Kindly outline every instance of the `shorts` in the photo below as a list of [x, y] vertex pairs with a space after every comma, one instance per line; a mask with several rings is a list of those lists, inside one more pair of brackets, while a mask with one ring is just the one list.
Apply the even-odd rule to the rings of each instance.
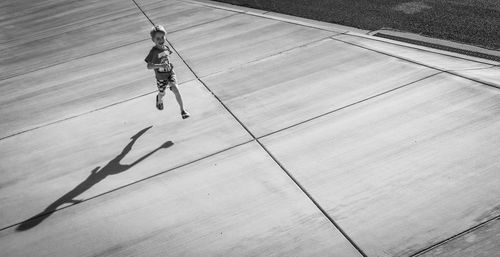
[[177, 83], [177, 81], [175, 73], [171, 73], [167, 79], [161, 80], [157, 79], [157, 86], [159, 91], [163, 93], [167, 87], [171, 89], [172, 84], [176, 85]]

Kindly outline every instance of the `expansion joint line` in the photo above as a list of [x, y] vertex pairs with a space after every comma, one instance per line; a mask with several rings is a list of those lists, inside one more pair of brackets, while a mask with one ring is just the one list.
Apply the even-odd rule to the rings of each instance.
[[500, 215], [491, 218], [478, 224], [463, 231], [450, 237], [438, 242], [433, 244], [410, 255], [409, 257], [415, 257], [420, 256], [437, 248], [438, 247], [443, 245], [451, 241], [463, 236], [472, 232], [488, 225], [494, 222], [500, 221]]
[[[458, 77], [481, 84], [487, 86], [498, 89], [500, 89], [500, 85], [496, 85], [493, 83], [486, 82], [479, 79], [468, 77], [459, 73], [454, 72], [453, 70], [449, 70], [436, 67], [417, 61], [404, 57], [378, 50], [373, 49], [365, 46], [360, 45], [340, 39], [332, 37], [329, 37], [336, 41], [342, 42], [356, 47], [365, 49], [374, 52], [402, 60], [418, 65], [442, 72], [451, 75]], [[497, 65], [492, 65], [484, 68], [493, 68], [498, 66]]]
[[[221, 105], [240, 125], [260, 146], [269, 156], [284, 172], [294, 183], [308, 198], [334, 226], [351, 244], [363, 257], [367, 257], [363, 250], [357, 245], [333, 219], [305, 189], [297, 180], [275, 157], [258, 139], [245, 125], [226, 105], [198, 76], [185, 60], [176, 49], [172, 43], [166, 38], [167, 43], [171, 46], [173, 50], [179, 57], [197, 79], [214, 97]], [[136, 2], [135, 0], [132, 0], [135, 4], [141, 11], [146, 17], [153, 26], [155, 26], [154, 22], [150, 19], [142, 9]]]

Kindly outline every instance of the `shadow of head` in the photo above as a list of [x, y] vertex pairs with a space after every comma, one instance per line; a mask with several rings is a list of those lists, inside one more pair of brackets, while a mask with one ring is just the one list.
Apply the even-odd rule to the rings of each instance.
[[165, 143], [161, 145], [161, 148], [167, 148], [172, 146], [175, 144], [171, 141], [169, 141], [165, 142]]

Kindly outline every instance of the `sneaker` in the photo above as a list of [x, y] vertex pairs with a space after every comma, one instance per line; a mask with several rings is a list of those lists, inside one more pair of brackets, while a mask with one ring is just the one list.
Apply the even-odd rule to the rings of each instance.
[[157, 95], [156, 98], [156, 106], [158, 110], [162, 110], [164, 109], [163, 102], [159, 99], [159, 95]]
[[182, 119], [186, 119], [190, 117], [190, 114], [186, 111], [185, 110], [181, 112], [182, 118]]

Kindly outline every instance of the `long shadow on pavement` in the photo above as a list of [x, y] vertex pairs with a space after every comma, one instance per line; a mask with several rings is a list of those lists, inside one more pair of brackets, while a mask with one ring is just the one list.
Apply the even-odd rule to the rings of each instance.
[[121, 164], [120, 161], [128, 154], [139, 137], [153, 126], [148, 127], [143, 129], [131, 137], [131, 141], [125, 147], [120, 154], [110, 161], [102, 168], [99, 166], [93, 169], [88, 177], [73, 189], [59, 198], [38, 214], [20, 224], [16, 229], [18, 231], [23, 231], [31, 229], [39, 224], [57, 210], [62, 205], [66, 203], [75, 204], [82, 202], [82, 200], [74, 199], [78, 196], [93, 186], [106, 178], [107, 176], [119, 174], [133, 167], [153, 154], [160, 149], [167, 148], [174, 144], [169, 140], [157, 148], [130, 164]]

